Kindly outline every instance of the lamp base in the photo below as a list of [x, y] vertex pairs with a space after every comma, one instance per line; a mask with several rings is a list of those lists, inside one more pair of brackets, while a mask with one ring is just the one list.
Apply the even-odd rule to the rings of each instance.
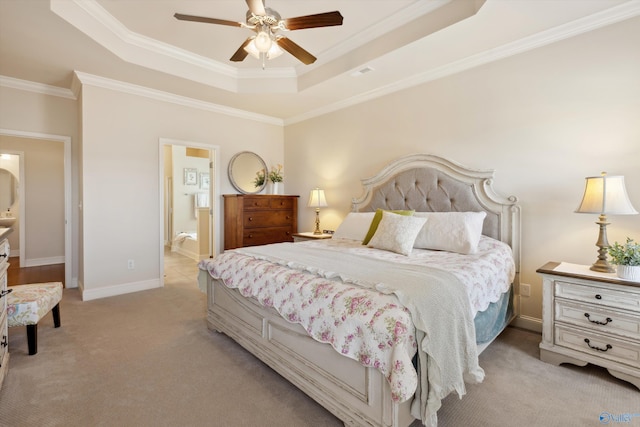
[[315, 229], [313, 233], [315, 235], [319, 235], [323, 234], [321, 230], [320, 229], [319, 210], [319, 208], [316, 208], [316, 212]]
[[599, 235], [596, 244], [598, 248], [598, 258], [594, 264], [590, 268], [590, 270], [595, 271], [609, 273], [615, 272], [615, 268], [610, 265], [607, 260], [607, 257], [609, 245], [606, 231], [606, 227], [609, 223], [606, 222], [606, 214], [600, 214], [598, 222], [595, 223], [599, 225]]
[[602, 260], [597, 260], [590, 268], [590, 270], [600, 272], [609, 273], [613, 273], [616, 271], [615, 268], [610, 265], [606, 262], [602, 262]]

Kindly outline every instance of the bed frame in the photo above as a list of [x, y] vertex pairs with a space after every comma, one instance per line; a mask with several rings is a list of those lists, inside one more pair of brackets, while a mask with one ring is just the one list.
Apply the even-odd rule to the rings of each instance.
[[[263, 307], [252, 299], [242, 297], [237, 290], [227, 288], [207, 274], [208, 311], [207, 320], [210, 329], [226, 334], [343, 421], [345, 425], [403, 427], [422, 424], [410, 415], [410, 400], [400, 404], [392, 403], [390, 389], [384, 377], [375, 369], [366, 367], [337, 353], [331, 346], [313, 340], [300, 325], [287, 322], [273, 309]], [[520, 210], [515, 197], [501, 198], [492, 189], [493, 171], [469, 169], [451, 161], [429, 154], [418, 154], [400, 158], [389, 164], [373, 177], [362, 180], [364, 191], [362, 196], [352, 201], [353, 211], [369, 211], [377, 208], [394, 209], [414, 209], [418, 211], [487, 211], [483, 233], [511, 245], [516, 263], [516, 278], [514, 282], [514, 313], [519, 313], [518, 285], [520, 250]]]

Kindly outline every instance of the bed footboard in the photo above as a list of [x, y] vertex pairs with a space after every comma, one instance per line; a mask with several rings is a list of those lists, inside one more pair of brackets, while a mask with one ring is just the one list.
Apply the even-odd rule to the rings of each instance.
[[329, 345], [312, 340], [300, 325], [287, 322], [273, 309], [263, 307], [252, 299], [242, 297], [237, 290], [228, 288], [209, 276], [207, 284], [208, 304], [207, 322], [210, 329], [226, 334], [340, 419], [347, 425], [405, 427], [415, 422], [420, 425], [410, 414], [410, 401], [399, 404], [393, 403], [387, 382], [381, 373], [375, 369], [365, 367], [353, 360], [339, 354]]

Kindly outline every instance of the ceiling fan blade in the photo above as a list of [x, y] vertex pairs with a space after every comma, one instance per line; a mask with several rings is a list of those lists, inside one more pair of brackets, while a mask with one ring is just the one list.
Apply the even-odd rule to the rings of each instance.
[[285, 37], [281, 37], [277, 39], [277, 44], [283, 49], [288, 52], [302, 62], [307, 65], [314, 63], [316, 61], [316, 57], [311, 54], [295, 43], [289, 39]]
[[235, 21], [225, 20], [213, 18], [204, 17], [175, 13], [174, 17], [179, 20], [197, 22], [214, 24], [232, 26], [237, 27], [241, 27], [242, 23]]
[[244, 48], [251, 42], [252, 38], [250, 37], [245, 40], [245, 41], [239, 48], [232, 56], [229, 60], [235, 62], [240, 62], [244, 60], [247, 57], [248, 53]]
[[246, 2], [248, 6], [250, 11], [255, 15], [262, 16], [266, 15], [266, 12], [263, 0], [246, 0]]
[[292, 18], [283, 19], [286, 29], [291, 30], [297, 30], [301, 29], [343, 25], [343, 17], [339, 11], [329, 12], [323, 13]]

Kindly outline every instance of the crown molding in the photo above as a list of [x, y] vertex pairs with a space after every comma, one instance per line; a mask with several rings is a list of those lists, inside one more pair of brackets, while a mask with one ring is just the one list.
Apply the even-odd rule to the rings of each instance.
[[25, 80], [0, 75], [0, 87], [4, 87], [41, 94], [59, 97], [73, 100], [77, 99], [74, 93], [69, 89], [59, 87]]
[[284, 125], [283, 120], [279, 118], [250, 112], [221, 105], [185, 97], [162, 91], [90, 74], [78, 71], [74, 71], [74, 78], [78, 80], [81, 85], [87, 85], [111, 90], [133, 95], [144, 97], [155, 100], [174, 104], [244, 119], [280, 126]]
[[396, 92], [452, 75], [492, 62], [560, 41], [635, 17], [640, 15], [640, 0], [632, 0], [618, 6], [521, 39], [423, 72], [402, 80], [397, 81], [343, 100], [284, 120], [284, 126], [297, 123], [371, 100]]

